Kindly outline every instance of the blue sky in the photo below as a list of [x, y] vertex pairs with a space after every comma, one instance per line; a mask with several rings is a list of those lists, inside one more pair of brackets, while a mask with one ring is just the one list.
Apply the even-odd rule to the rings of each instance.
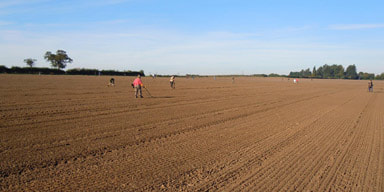
[[290, 72], [325, 64], [340, 64], [346, 67], [354, 63], [359, 71], [378, 73], [384, 72], [384, 1], [290, 1], [274, 0], [266, 1], [204, 0], [185, 1], [175, 0], [65, 0], [0, 0], [0, 65], [13, 66], [27, 66], [22, 62], [26, 58], [37, 59], [36, 67], [50, 67], [49, 63], [44, 60], [43, 56], [46, 51], [54, 52], [59, 49], [65, 50], [74, 61], [67, 68], [82, 68], [128, 70], [143, 70], [147, 73], [167, 74], [244, 74], [273, 73], [286, 74]]

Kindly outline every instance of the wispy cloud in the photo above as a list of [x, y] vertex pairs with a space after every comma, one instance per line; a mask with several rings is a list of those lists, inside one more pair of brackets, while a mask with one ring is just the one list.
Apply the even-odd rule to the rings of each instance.
[[83, 0], [79, 1], [75, 0], [60, 1], [46, 0], [0, 0], [0, 15], [14, 15], [25, 14], [29, 13], [30, 14], [35, 14], [40, 13], [41, 10], [44, 10], [44, 13], [57, 14], [61, 14], [70, 12], [74, 12], [83, 10], [87, 10], [99, 7], [111, 6], [115, 6], [134, 1], [132, 0], [111, 0], [107, 1], [103, 0]]
[[237, 33], [226, 31], [214, 31], [212, 32], [208, 32], [207, 35], [210, 39], [246, 39], [258, 37], [262, 36], [262, 34], [260, 33]]
[[1, 1], [0, 4], [0, 8], [4, 8], [13, 6], [22, 4], [27, 2], [28, 1], [13, 0], [4, 0], [6, 1]]
[[3, 21], [0, 20], [0, 26], [3, 26], [13, 24], [11, 22]]
[[26, 5], [38, 3], [45, 2], [49, 1], [47, 0], [5, 0], [0, 2], [0, 9], [2, 8], [6, 8], [16, 6]]
[[369, 61], [374, 67], [368, 66], [378, 71], [382, 71], [377, 62], [382, 59], [381, 53], [383, 49], [368, 49], [313, 42], [309, 40], [296, 41], [288, 39], [284, 40], [265, 40], [262, 35], [247, 33], [235, 33], [230, 31], [210, 32], [192, 35], [188, 33], [180, 33], [159, 29], [150, 31], [135, 30], [110, 32], [86, 31], [52, 33], [34, 33], [22, 31], [0, 31], [0, 52], [5, 53], [0, 56], [0, 60], [9, 66], [16, 65], [23, 65], [23, 59], [29, 57], [38, 59], [40, 66], [50, 66], [42, 59], [44, 52], [60, 49], [66, 50], [75, 61], [68, 68], [96, 68], [100, 69], [137, 70], [142, 69], [147, 72], [166, 74], [188, 73], [215, 74], [243, 73], [247, 74], [256, 73], [268, 73], [272, 72], [284, 74], [288, 73], [290, 69], [300, 69], [319, 62], [347, 64], [354, 63], [358, 64]]
[[13, 30], [0, 30], [0, 42], [12, 42], [24, 37], [25, 36], [23, 36], [21, 31]]
[[110, 1], [98, 0], [99, 1], [92, 0], [94, 1], [89, 1], [89, 3], [92, 3], [94, 5], [99, 5], [97, 6], [106, 5], [113, 5], [129, 2], [133, 0], [108, 0]]
[[0, 49], [4, 54], [3, 60], [9, 65], [23, 64], [22, 59], [29, 57], [35, 58], [42, 62], [38, 65], [50, 66], [42, 58], [43, 52], [63, 49], [67, 51], [75, 61], [69, 68], [80, 67], [106, 69], [124, 69], [138, 70], [142, 69], [149, 72], [168, 73], [188, 73], [215, 74], [238, 73], [244, 72], [253, 73], [267, 73], [272, 72], [287, 73], [287, 69], [278, 66], [282, 63], [293, 67], [298, 63], [312, 63], [312, 59], [319, 60], [325, 55], [329, 55], [334, 50], [344, 50], [339, 47], [335, 48], [326, 44], [317, 44], [310, 42], [271, 40], [264, 40], [262, 35], [248, 33], [235, 33], [230, 31], [210, 32], [194, 35], [158, 29], [149, 31], [133, 30], [125, 32], [120, 31], [114, 32], [95, 31], [91, 33], [87, 31], [69, 32], [64, 32], [52, 34], [48, 33], [34, 33], [19, 31], [0, 31], [0, 35], [3, 39], [3, 45], [0, 44]]
[[[32, 4], [41, 3], [48, 3], [52, 1], [50, 0], [3, 0], [1, 1], [0, 2], [0, 8], [4, 8], [16, 6], [28, 5]], [[107, 1], [101, 0], [85, 0], [81, 1], [74, 1], [78, 4], [73, 5], [71, 2], [72, 6], [81, 5], [95, 5], [99, 6], [108, 5], [112, 5], [124, 3], [132, 1], [133, 0], [111, 0]]]
[[337, 24], [335, 25], [331, 25], [330, 24], [329, 29], [336, 30], [352, 30], [367, 29], [384, 28], [384, 24]]

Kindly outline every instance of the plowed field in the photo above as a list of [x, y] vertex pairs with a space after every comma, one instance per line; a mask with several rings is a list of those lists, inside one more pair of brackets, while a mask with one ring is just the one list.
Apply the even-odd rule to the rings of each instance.
[[142, 78], [152, 97], [143, 89], [144, 98], [136, 100], [130, 84], [134, 77], [115, 77], [116, 87], [106, 87], [110, 77], [80, 76], [0, 75], [0, 190], [5, 191], [237, 191], [384, 191], [384, 82], [374, 81], [374, 93], [367, 92], [368, 81], [338, 80], [300, 80], [299, 84], [280, 78], [259, 78], [247, 77], [237, 78], [233, 84], [231, 78], [176, 78], [176, 89], [170, 89], [168, 78]]

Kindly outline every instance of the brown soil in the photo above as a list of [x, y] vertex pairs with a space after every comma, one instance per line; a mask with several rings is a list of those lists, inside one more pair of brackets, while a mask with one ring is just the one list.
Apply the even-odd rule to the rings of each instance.
[[280, 78], [236, 78], [235, 83], [229, 78], [176, 78], [176, 89], [170, 89], [168, 78], [142, 78], [153, 98], [143, 89], [144, 99], [135, 99], [130, 84], [134, 77], [115, 77], [116, 87], [106, 87], [110, 77], [78, 76], [0, 75], [0, 189], [4, 191], [162, 191], [338, 191], [384, 191], [384, 82], [375, 81], [374, 93], [367, 92], [367, 81], [336, 80], [300, 80], [299, 84]]

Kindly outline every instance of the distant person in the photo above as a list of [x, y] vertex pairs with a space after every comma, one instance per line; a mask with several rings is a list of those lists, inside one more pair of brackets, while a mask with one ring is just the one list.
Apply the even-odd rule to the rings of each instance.
[[138, 93], [141, 99], [142, 97], [143, 99], [142, 92], [142, 87], [144, 87], [144, 86], [141, 80], [141, 76], [139, 74], [136, 79], [135, 79], [131, 85], [132, 85], [133, 88], [134, 86], [135, 92], [135, 98], [138, 98]]
[[293, 80], [294, 84], [296, 84], [298, 82], [296, 78]]
[[113, 78], [111, 78], [108, 85], [107, 84], [108, 88], [110, 86], [114, 87], [115, 85], [115, 79]]
[[171, 76], [170, 81], [170, 87], [173, 89], [175, 89], [175, 76]]
[[369, 92], [373, 92], [373, 83], [371, 79], [368, 83], [368, 90]]
[[235, 81], [235, 77], [232, 77], [232, 85]]

